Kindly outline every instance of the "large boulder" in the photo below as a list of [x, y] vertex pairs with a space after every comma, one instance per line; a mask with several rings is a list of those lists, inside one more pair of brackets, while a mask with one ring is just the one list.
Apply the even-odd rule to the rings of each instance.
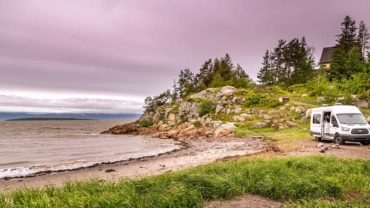
[[215, 113], [223, 112], [221, 111], [224, 109], [222, 105], [217, 105], [215, 111]]
[[206, 90], [202, 90], [202, 91], [196, 94], [190, 96], [191, 99], [200, 98], [205, 98], [209, 97], [210, 92], [209, 94]]
[[258, 128], [262, 128], [267, 126], [267, 124], [262, 122], [257, 122], [253, 123], [253, 126]]
[[166, 108], [165, 111], [165, 118], [167, 118], [168, 114], [175, 108]]
[[298, 106], [295, 110], [296, 113], [301, 114], [305, 113], [306, 109], [304, 107], [300, 106]]
[[198, 103], [193, 103], [191, 106], [189, 111], [191, 116], [196, 118], [199, 117], [199, 110]]
[[239, 114], [242, 110], [242, 108], [238, 107], [237, 106], [234, 110], [234, 114], [235, 113]]
[[312, 114], [312, 109], [308, 109], [306, 112], [305, 116], [308, 118], [310, 118]]
[[217, 128], [214, 132], [214, 137], [217, 138], [226, 137], [232, 135], [234, 135], [234, 133], [236, 129], [236, 127], [234, 123], [225, 123], [227, 124], [223, 124]]
[[221, 95], [227, 96], [232, 95], [237, 89], [235, 87], [231, 86], [226, 86], [221, 88], [219, 93], [223, 94]]

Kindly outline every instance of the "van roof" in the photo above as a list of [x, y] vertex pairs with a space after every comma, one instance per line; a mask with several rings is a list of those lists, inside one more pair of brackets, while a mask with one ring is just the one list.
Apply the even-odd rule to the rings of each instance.
[[340, 113], [361, 113], [361, 112], [356, 106], [344, 105], [340, 105], [336, 106], [330, 106], [326, 107], [314, 108], [313, 107], [312, 112], [329, 112]]

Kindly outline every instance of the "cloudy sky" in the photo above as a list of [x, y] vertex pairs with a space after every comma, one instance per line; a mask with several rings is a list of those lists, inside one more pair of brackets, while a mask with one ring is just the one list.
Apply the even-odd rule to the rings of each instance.
[[340, 24], [347, 14], [359, 23], [362, 19], [368, 27], [370, 23], [370, 0], [278, 0], [130, 0], [0, 0], [0, 112], [77, 112], [124, 113], [141, 113], [144, 100], [146, 96], [158, 94], [171, 87], [181, 70], [187, 68], [196, 73], [203, 62], [209, 58], [222, 57], [226, 52], [230, 54], [235, 64], [239, 63], [251, 78], [256, 79], [256, 75], [261, 66], [262, 57], [267, 49], [272, 50], [277, 44], [278, 39], [290, 39], [305, 36], [308, 44], [316, 48], [317, 62], [323, 47], [335, 45], [335, 35], [340, 34]]

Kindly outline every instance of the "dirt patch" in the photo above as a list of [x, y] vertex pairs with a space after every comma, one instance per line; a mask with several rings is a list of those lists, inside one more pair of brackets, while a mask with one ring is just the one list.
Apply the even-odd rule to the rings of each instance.
[[211, 201], [206, 203], [205, 208], [214, 208], [219, 207], [226, 208], [230, 207], [231, 208], [267, 208], [265, 207], [273, 208], [277, 208], [281, 206], [283, 204], [280, 202], [274, 201], [261, 196], [253, 195], [246, 195], [242, 196], [238, 196], [231, 200], [227, 201]]

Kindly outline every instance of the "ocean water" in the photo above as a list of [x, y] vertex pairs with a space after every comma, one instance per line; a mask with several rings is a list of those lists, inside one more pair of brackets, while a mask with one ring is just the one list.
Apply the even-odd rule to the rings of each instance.
[[176, 141], [150, 138], [143, 136], [121, 135], [102, 135], [101, 132], [110, 128], [116, 125], [122, 125], [128, 121], [87, 120], [77, 120], [75, 121], [0, 121], [0, 178], [25, 176], [39, 172], [48, 171], [69, 170], [83, 167], [87, 167], [106, 162], [114, 162], [147, 156], [151, 156], [181, 148]]

